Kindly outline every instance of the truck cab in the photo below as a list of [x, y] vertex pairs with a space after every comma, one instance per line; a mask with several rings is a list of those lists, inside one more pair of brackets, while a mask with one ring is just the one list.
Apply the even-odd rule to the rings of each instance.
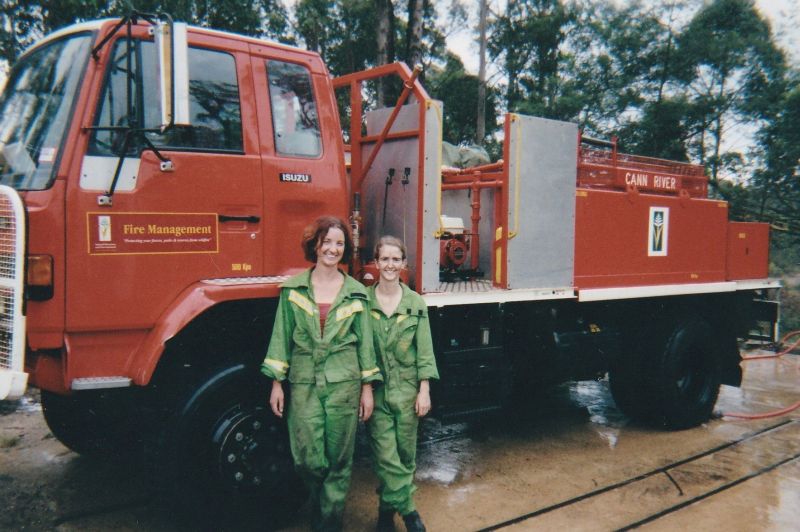
[[[61, 392], [90, 388], [97, 377], [123, 385], [148, 383], [154, 367], [149, 367], [141, 350], [163, 318], [165, 309], [182, 304], [205, 284], [221, 278], [232, 282], [286, 276], [304, 265], [297, 241], [283, 235], [299, 235], [307, 221], [324, 212], [346, 216], [345, 175], [341, 135], [327, 71], [317, 55], [282, 46], [197, 28], [186, 30], [189, 123], [161, 132], [157, 48], [149, 24], [131, 24], [129, 36], [115, 19], [80, 25], [54, 35], [27, 52], [13, 70], [2, 101], [3, 119], [0, 135], [6, 162], [1, 182], [18, 190], [26, 205], [29, 228], [27, 255], [47, 264], [51, 279], [40, 280], [36, 293], [31, 292], [27, 305], [30, 384]], [[186, 323], [205, 308], [199, 306], [181, 317]]]

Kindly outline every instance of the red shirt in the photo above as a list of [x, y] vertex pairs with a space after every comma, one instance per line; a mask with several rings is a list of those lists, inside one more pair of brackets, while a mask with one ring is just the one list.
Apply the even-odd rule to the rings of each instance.
[[321, 333], [324, 332], [324, 328], [327, 317], [332, 304], [328, 303], [329, 304], [318, 304], [319, 309], [320, 313], [320, 327]]

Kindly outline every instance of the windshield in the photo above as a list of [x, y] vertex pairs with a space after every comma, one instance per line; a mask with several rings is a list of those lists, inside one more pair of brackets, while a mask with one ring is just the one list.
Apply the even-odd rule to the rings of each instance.
[[86, 33], [53, 42], [23, 57], [12, 70], [4, 92], [0, 98], [0, 184], [9, 185], [19, 190], [41, 190], [49, 187], [52, 182], [55, 166], [66, 131], [77, 87], [90, 51], [91, 35]]

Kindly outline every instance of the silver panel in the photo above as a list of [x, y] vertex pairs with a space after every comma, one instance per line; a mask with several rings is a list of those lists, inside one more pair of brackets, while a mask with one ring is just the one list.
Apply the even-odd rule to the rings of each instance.
[[[81, 189], [88, 190], [107, 191], [110, 187], [119, 161], [118, 157], [106, 156], [92, 156], [88, 155], [83, 158], [80, 181]], [[115, 190], [119, 192], [128, 192], [135, 190], [137, 176], [141, 162], [139, 158], [125, 158], [122, 167]]]
[[[420, 147], [418, 138], [388, 140], [383, 144], [362, 185], [362, 211], [366, 226], [363, 231], [361, 245], [364, 251], [366, 261], [371, 259], [374, 245], [381, 235], [393, 235], [403, 239], [407, 247], [409, 267], [413, 269], [416, 262], [418, 195], [420, 180], [418, 173], [418, 164]], [[390, 132], [404, 131], [416, 128], [419, 120], [419, 106], [415, 104], [403, 106]], [[393, 109], [382, 108], [366, 113], [367, 135], [376, 135], [380, 134]], [[362, 164], [366, 163], [374, 147], [374, 143], [362, 147]], [[402, 186], [401, 182], [405, 167], [410, 168], [409, 185]], [[387, 190], [386, 178], [391, 167], [395, 170], [393, 181]], [[384, 215], [384, 202], [386, 206]]]
[[439, 229], [441, 214], [445, 214], [440, 205], [442, 153], [443, 107], [441, 102], [429, 100], [426, 104], [425, 124], [424, 167], [423, 216], [422, 244], [423, 253], [422, 292], [437, 291], [439, 284], [439, 253], [440, 245], [437, 233]]
[[507, 261], [509, 288], [571, 287], [573, 283], [576, 165], [578, 129], [576, 124], [519, 115], [510, 115], [510, 138], [506, 139], [510, 149], [508, 165], [510, 186], [509, 209], [509, 230], [516, 233], [509, 241]]

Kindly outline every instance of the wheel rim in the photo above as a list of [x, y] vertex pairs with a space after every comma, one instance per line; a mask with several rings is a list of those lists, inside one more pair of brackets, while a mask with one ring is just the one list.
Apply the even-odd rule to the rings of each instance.
[[285, 438], [279, 426], [268, 418], [264, 409], [256, 409], [250, 412], [235, 407], [222, 416], [217, 423], [212, 439], [212, 443], [220, 479], [230, 489], [246, 492], [255, 492], [278, 487], [292, 468], [285, 442]]

